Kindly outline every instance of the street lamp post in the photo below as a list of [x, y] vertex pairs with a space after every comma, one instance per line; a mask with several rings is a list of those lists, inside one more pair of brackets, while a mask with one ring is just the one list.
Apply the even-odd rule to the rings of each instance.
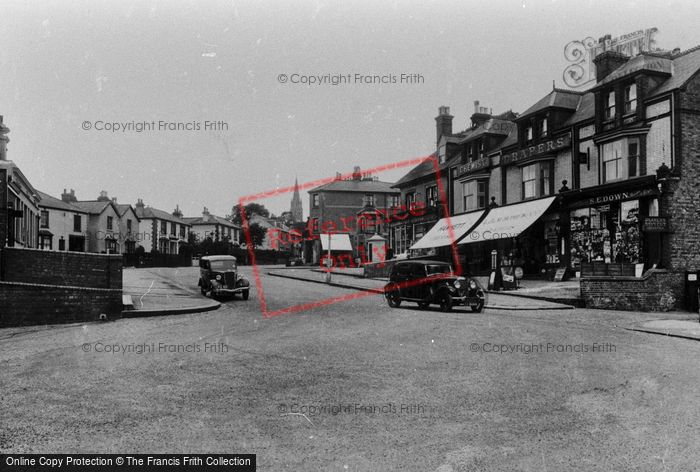
[[328, 246], [326, 263], [327, 269], [325, 279], [326, 284], [331, 282], [331, 267], [332, 263], [331, 254], [331, 234], [329, 231], [328, 236]]

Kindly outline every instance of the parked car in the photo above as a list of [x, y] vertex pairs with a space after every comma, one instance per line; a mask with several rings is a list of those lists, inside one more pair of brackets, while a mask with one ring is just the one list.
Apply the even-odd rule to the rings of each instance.
[[290, 266], [300, 266], [304, 265], [304, 260], [300, 257], [289, 257], [287, 260], [285, 265], [289, 267]]
[[216, 255], [214, 256], [204, 256], [199, 259], [200, 275], [198, 284], [202, 294], [210, 293], [212, 297], [227, 295], [235, 296], [236, 294], [240, 293], [245, 301], [249, 298], [250, 282], [238, 272], [237, 261], [234, 256], [222, 255]]
[[485, 304], [485, 292], [475, 279], [455, 275], [450, 264], [445, 262], [426, 260], [403, 260], [396, 263], [392, 268], [388, 284], [384, 287], [384, 293], [390, 307], [399, 307], [402, 301], [417, 302], [418, 306], [424, 309], [431, 304], [438, 304], [442, 311], [451, 311], [453, 306], [458, 305], [470, 306], [473, 312], [481, 312]]

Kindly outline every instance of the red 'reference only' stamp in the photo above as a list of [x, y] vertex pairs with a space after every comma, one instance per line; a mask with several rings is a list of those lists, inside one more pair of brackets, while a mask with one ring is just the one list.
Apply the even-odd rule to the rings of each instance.
[[[423, 203], [417, 202], [409, 208], [404, 205], [375, 211], [375, 219], [359, 218], [356, 215], [341, 217], [336, 221], [329, 219], [322, 221], [319, 227], [314, 226], [310, 218], [305, 231], [293, 230], [284, 232], [276, 228], [270, 228], [267, 234], [271, 247], [277, 248], [283, 245], [297, 244], [329, 236], [329, 242], [333, 235], [346, 235], [358, 229], [370, 229], [381, 223], [388, 224], [424, 214], [427, 209]], [[358, 290], [348, 294], [294, 305], [269, 311], [260, 275], [260, 267], [257, 263], [247, 215], [241, 210], [243, 231], [254, 275], [256, 290], [262, 314], [264, 318], [303, 311], [345, 301], [376, 295], [376, 290]], [[372, 260], [383, 264], [387, 255], [386, 245], [368, 251], [361, 245], [351, 251], [360, 256], [355, 258], [352, 253], [331, 256], [332, 264], [328, 263], [325, 254], [320, 261], [320, 266], [325, 270], [332, 270], [331, 265], [339, 268], [357, 267]], [[415, 158], [367, 169], [362, 172], [373, 175], [396, 169], [412, 167], [428, 162], [432, 165], [438, 191], [439, 206], [447, 210], [447, 197], [441, 177], [440, 165], [435, 155], [425, 157]], [[291, 186], [249, 195], [239, 198], [238, 204], [241, 209], [247, 204], [293, 192], [295, 187]], [[349, 180], [353, 178], [353, 172], [303, 183], [298, 186], [300, 192], [339, 180]], [[455, 268], [454, 273], [458, 275], [462, 274], [453, 231], [449, 216], [447, 216], [448, 232]], [[424, 280], [414, 280], [409, 283], [415, 285], [422, 284]], [[446, 216], [450, 212], [442, 211]]]

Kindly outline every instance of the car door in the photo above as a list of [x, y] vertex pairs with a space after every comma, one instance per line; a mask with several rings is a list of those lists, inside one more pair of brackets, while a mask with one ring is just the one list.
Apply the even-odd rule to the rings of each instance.
[[395, 277], [395, 281], [399, 287], [399, 291], [402, 298], [405, 298], [410, 296], [405, 285], [409, 280], [410, 276], [410, 269], [411, 265], [405, 263], [403, 264], [397, 264], [396, 268]]
[[412, 284], [411, 285], [411, 298], [422, 299], [426, 297], [428, 288], [425, 280], [427, 276], [425, 266], [424, 264], [414, 264], [412, 268], [411, 275]]

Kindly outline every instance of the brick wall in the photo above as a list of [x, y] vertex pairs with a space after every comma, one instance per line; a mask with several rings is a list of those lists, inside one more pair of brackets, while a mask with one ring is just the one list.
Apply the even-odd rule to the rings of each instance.
[[122, 256], [86, 253], [46, 251], [33, 249], [7, 248], [2, 250], [0, 266], [0, 280], [10, 282], [20, 282], [34, 284], [41, 284], [97, 288], [122, 289]]
[[94, 321], [99, 319], [101, 313], [105, 313], [111, 319], [120, 317], [122, 308], [121, 290], [86, 288], [18, 283], [10, 282], [0, 282], [0, 327], [27, 325], [48, 324]]
[[668, 182], [662, 198], [662, 209], [666, 208], [667, 213], [661, 216], [669, 216], [671, 233], [664, 235], [667, 242], [664, 246], [664, 255], [670, 269], [679, 270], [700, 270], [700, 76], [696, 76], [679, 95], [677, 104], [680, 126], [680, 153], [677, 153], [674, 173], [681, 178]]
[[590, 277], [582, 278], [580, 283], [582, 296], [587, 308], [641, 311], [666, 311], [683, 308], [684, 282], [683, 274], [674, 273], [663, 270], [649, 271], [643, 278], [625, 277]]

